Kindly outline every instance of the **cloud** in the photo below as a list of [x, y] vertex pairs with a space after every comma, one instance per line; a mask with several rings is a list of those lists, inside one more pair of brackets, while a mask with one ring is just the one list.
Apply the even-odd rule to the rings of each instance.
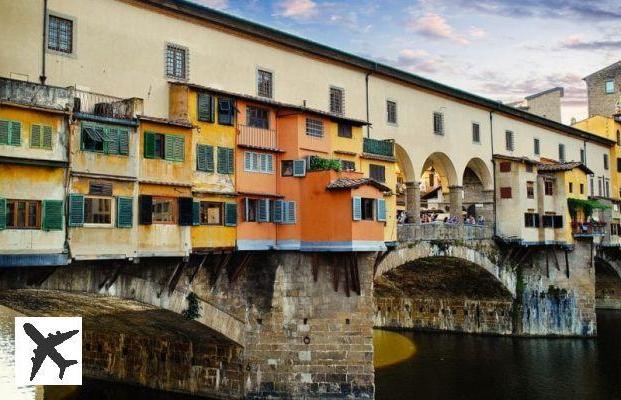
[[317, 4], [312, 0], [282, 0], [275, 6], [278, 11], [276, 15], [290, 18], [298, 20], [304, 20], [312, 18], [318, 15], [318, 9]]
[[474, 27], [471, 27], [468, 33], [471, 37], [479, 39], [484, 37], [488, 34], [487, 33], [484, 29], [476, 27], [472, 26]]
[[451, 27], [442, 16], [433, 12], [428, 12], [421, 16], [411, 15], [411, 17], [406, 23], [406, 27], [410, 30], [428, 38], [437, 39], [448, 39], [460, 44], [470, 44], [469, 40], [455, 32], [452, 26]]
[[442, 61], [440, 57], [433, 56], [424, 50], [407, 48], [401, 50], [398, 54], [396, 62], [394, 61], [381, 60], [394, 65], [413, 73], [421, 73], [434, 74], [441, 71], [446, 71], [450, 70], [450, 67]]
[[229, 1], [227, 0], [193, 0], [196, 2], [203, 5], [211, 8], [223, 10], [228, 8], [229, 6]]
[[579, 35], [571, 35], [564, 40], [561, 44], [561, 47], [566, 49], [583, 50], [621, 50], [621, 40], [614, 40], [616, 39], [608, 40], [604, 39], [596, 40], [586, 41]]

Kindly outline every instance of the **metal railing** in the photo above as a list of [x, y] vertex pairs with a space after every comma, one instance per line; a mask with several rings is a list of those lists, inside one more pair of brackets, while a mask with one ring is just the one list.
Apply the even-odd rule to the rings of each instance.
[[453, 224], [441, 222], [431, 222], [433, 223], [411, 224], [399, 224], [397, 228], [397, 235], [398, 241], [403, 242], [446, 240], [463, 240], [461, 241], [493, 239], [494, 234], [493, 224], [484, 225], [462, 224]]
[[363, 152], [366, 153], [377, 155], [390, 157], [394, 157], [394, 141], [390, 140], [380, 140], [368, 138], [364, 138], [363, 143]]
[[75, 90], [74, 112], [117, 118], [132, 118], [139, 114], [143, 113], [142, 101], [134, 98], [124, 99], [117, 97], [79, 90]]
[[572, 221], [571, 225], [572, 229], [573, 236], [598, 236], [606, 234], [606, 225], [608, 225], [604, 223], [600, 223], [578, 222]]
[[255, 127], [252, 126], [239, 124], [238, 127], [239, 134], [238, 139], [238, 144], [269, 149], [277, 149], [277, 137], [276, 130], [272, 129], [267, 129]]
[[73, 88], [66, 88], [43, 85], [35, 83], [5, 78], [0, 78], [0, 100], [8, 101], [26, 105], [63, 110], [70, 110], [73, 106]]

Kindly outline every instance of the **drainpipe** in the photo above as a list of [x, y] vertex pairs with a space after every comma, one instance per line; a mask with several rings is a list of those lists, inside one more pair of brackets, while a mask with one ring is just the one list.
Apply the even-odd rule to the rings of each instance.
[[47, 78], [46, 75], [46, 22], [47, 18], [48, 0], [43, 0], [43, 20], [42, 29], [42, 49], [41, 47], [42, 55], [41, 53], [42, 61], [42, 67], [41, 76], [39, 77], [41, 84], [45, 84]]
[[493, 229], [494, 237], [498, 236], [497, 235], [497, 218], [496, 195], [497, 191], [496, 182], [496, 166], [494, 157], [494, 149], [493, 126], [493, 113], [496, 112], [492, 110], [489, 112], [490, 126], [490, 139], [491, 147], [492, 163], [493, 171], [492, 169], [493, 177], [493, 210], [494, 220]]
[[373, 72], [367, 72], [365, 75], [365, 85], [366, 105], [366, 117], [367, 127], [366, 125], [367, 133], [367, 138], [370, 138], [370, 134], [369, 115], [369, 78], [372, 73]]

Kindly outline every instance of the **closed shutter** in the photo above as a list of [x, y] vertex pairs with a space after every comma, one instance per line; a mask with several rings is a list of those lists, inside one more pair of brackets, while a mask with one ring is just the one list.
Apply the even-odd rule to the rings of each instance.
[[51, 149], [52, 147], [52, 138], [53, 130], [51, 126], [43, 126], [42, 133], [42, 141], [41, 146], [42, 148]]
[[155, 158], [155, 134], [150, 132], [145, 132], [144, 135], [144, 157], [152, 159]]
[[252, 158], [253, 153], [249, 152], [245, 152], [244, 155], [244, 167], [245, 171], [252, 171], [252, 164], [253, 156]]
[[104, 128], [104, 152], [108, 154], [119, 154], [119, 131], [115, 128]]
[[164, 135], [164, 149], [165, 159], [171, 161], [175, 161], [175, 144], [176, 138], [172, 135]]
[[235, 203], [225, 203], [225, 225], [228, 226], [236, 226], [237, 224], [237, 204]]
[[117, 197], [117, 210], [116, 226], [120, 228], [131, 228], [133, 225], [133, 198], [129, 197]]
[[63, 200], [43, 200], [42, 221], [42, 229], [46, 231], [57, 230], [63, 230]]
[[218, 166], [217, 164], [217, 172], [221, 174], [227, 174], [232, 173], [232, 165], [229, 165], [230, 162], [233, 162], [230, 159], [228, 150], [232, 150], [227, 148], [219, 147], [217, 149]]
[[20, 146], [21, 144], [21, 123], [16, 121], [10, 121], [9, 124], [9, 133], [8, 144], [15, 146]]
[[560, 215], [555, 215], [553, 218], [554, 229], [562, 228], [563, 226], [563, 217]]
[[0, 144], [8, 144], [9, 138], [9, 121], [4, 120], [0, 120]]
[[193, 198], [180, 197], [178, 198], [179, 220], [178, 222], [180, 226], [193, 226]]
[[196, 167], [198, 171], [207, 171], [207, 165], [206, 152], [205, 150], [207, 146], [203, 145], [197, 144], [197, 148], [196, 152], [197, 156], [197, 165]]
[[139, 195], [139, 216], [140, 217], [139, 222], [141, 225], [151, 225], [152, 223], [153, 203], [152, 196], [146, 195]]
[[283, 223], [284, 221], [283, 215], [284, 201], [282, 200], [275, 200], [274, 203], [274, 207], [273, 222], [278, 223]]
[[377, 217], [377, 221], [386, 221], [386, 204], [385, 199], [378, 199], [376, 202], [377, 208], [376, 213]]
[[119, 154], [124, 155], [128, 155], [129, 153], [129, 131], [125, 129], [121, 129], [118, 131], [119, 137]]
[[228, 148], [227, 151], [227, 159], [228, 165], [227, 163], [228, 168], [228, 172], [229, 174], [233, 174], [234, 172], [234, 153], [233, 149]]
[[362, 209], [361, 198], [359, 197], [353, 197], [352, 200], [352, 216], [353, 220], [357, 221], [361, 220], [362, 216]]
[[196, 226], [200, 225], [200, 202], [196, 201], [194, 201], [192, 205], [193, 206], [192, 211], [192, 226]]
[[30, 143], [30, 147], [36, 148], [40, 148], [41, 146], [41, 136], [42, 126], [33, 124], [31, 127]]
[[249, 221], [249, 208], [251, 199], [247, 198], [245, 198], [244, 201], [244, 221]]
[[69, 194], [69, 227], [78, 227], [83, 226], [84, 222], [84, 196], [79, 194]]
[[258, 200], [257, 201], [257, 222], [269, 222], [269, 202], [271, 202], [267, 199], [260, 199]]
[[198, 112], [198, 120], [208, 122], [213, 122], [213, 96], [203, 93], [198, 93], [198, 107], [197, 105]]
[[179, 136], [175, 136], [174, 145], [175, 143], [174, 156], [175, 161], [184, 161], [185, 157], [184, 150], [185, 141], [185, 137], [180, 135]]
[[211, 146], [205, 146], [204, 153], [205, 151], [206, 167], [206, 171], [209, 172], [214, 172], [215, 170], [214, 152], [214, 148]]
[[298, 177], [304, 177], [306, 174], [306, 160], [304, 159], [301, 159], [297, 160], [293, 160], [293, 176]]
[[6, 199], [2, 198], [0, 198], [0, 230], [2, 230], [6, 229], [6, 216], [7, 212], [6, 207]]
[[297, 220], [296, 215], [296, 202], [294, 201], [285, 202], [285, 204], [287, 209], [286, 216], [286, 223], [289, 224], [295, 224]]

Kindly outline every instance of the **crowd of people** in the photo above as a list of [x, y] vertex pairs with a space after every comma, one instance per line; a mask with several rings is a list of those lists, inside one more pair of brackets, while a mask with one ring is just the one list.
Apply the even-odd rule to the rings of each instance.
[[[460, 222], [459, 217], [455, 216], [445, 216], [441, 219], [439, 219], [439, 214], [435, 213], [426, 213], [424, 212], [420, 214], [420, 221], [422, 224], [431, 223], [441, 222], [449, 224], [456, 224]], [[485, 219], [481, 214], [477, 219], [474, 215], [467, 214], [461, 222], [468, 225], [485, 225]], [[402, 211], [398, 213], [397, 220], [399, 224], [408, 223], [414, 223], [408, 217], [406, 213]]]

